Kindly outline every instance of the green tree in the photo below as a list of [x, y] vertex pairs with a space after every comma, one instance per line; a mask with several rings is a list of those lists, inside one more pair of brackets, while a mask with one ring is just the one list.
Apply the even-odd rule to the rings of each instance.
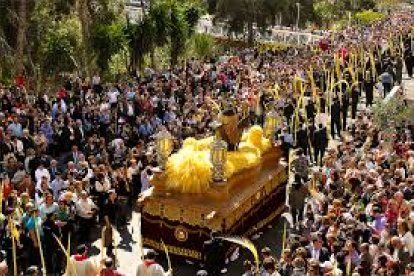
[[192, 40], [194, 54], [199, 58], [204, 58], [209, 57], [214, 53], [215, 49], [215, 39], [211, 35], [205, 34], [197, 34], [193, 36]]
[[129, 49], [130, 49], [130, 71], [134, 73], [143, 69], [142, 66], [145, 56], [153, 50], [155, 46], [154, 41], [156, 35], [154, 22], [153, 22], [152, 18], [147, 16], [140, 24], [127, 24], [125, 31], [126, 35]]
[[245, 29], [247, 29], [248, 42], [252, 44], [254, 40], [254, 23], [258, 22], [260, 17], [262, 24], [266, 22], [261, 9], [259, 9], [260, 5], [262, 4], [262, 0], [219, 0], [217, 4], [216, 13], [216, 18], [223, 21], [227, 23], [230, 32], [233, 32], [237, 34], [245, 33]]
[[171, 14], [170, 37], [170, 49], [171, 65], [172, 67], [178, 63], [179, 56], [183, 54], [185, 50], [187, 35], [189, 31], [188, 29], [188, 25], [183, 16], [180, 12], [179, 7], [173, 6], [171, 9]]
[[141, 66], [144, 59], [145, 55], [150, 54], [153, 56], [156, 48], [169, 45], [171, 66], [177, 65], [179, 58], [185, 53], [187, 43], [194, 34], [196, 25], [204, 10], [200, 1], [196, 0], [188, 0], [184, 1], [172, 0], [161, 0], [154, 2], [151, 6], [150, 11], [145, 15], [143, 21], [138, 24], [128, 24], [125, 30], [128, 40], [128, 44], [131, 54], [131, 65], [130, 67], [132, 71], [144, 69]]
[[359, 10], [367, 10], [374, 9], [376, 6], [376, 1], [374, 0], [353, 0], [356, 1], [358, 6], [357, 6]]
[[315, 13], [318, 19], [320, 25], [326, 28], [329, 28], [330, 23], [334, 21], [334, 20], [338, 18], [338, 13], [336, 12], [336, 8], [334, 4], [330, 1], [328, 0], [324, 0], [322, 1], [318, 1], [315, 5], [314, 10], [315, 8]]
[[383, 13], [371, 11], [362, 11], [364, 12], [359, 12], [355, 14], [355, 18], [358, 22], [359, 23], [365, 25], [372, 24], [378, 21], [383, 19], [385, 16]]
[[92, 46], [96, 52], [96, 60], [98, 68], [104, 73], [108, 68], [109, 62], [111, 59], [111, 57], [118, 53], [124, 48], [126, 41], [125, 34], [123, 30], [123, 24], [116, 22], [111, 24], [101, 24], [96, 26], [91, 38], [92, 42]]
[[62, 72], [71, 72], [77, 69], [78, 65], [75, 59], [75, 54], [81, 42], [80, 31], [80, 25], [78, 21], [72, 18], [55, 23], [56, 25], [47, 33], [42, 41], [41, 49], [42, 63], [42, 67], [49, 76], [53, 77]]
[[[255, 35], [254, 24], [262, 31], [275, 24], [279, 20], [276, 18], [281, 18], [283, 23], [291, 25], [296, 22], [297, 14], [297, 7], [295, 1], [283, 0], [276, 1], [270, 0], [218, 0], [215, 14], [217, 19], [225, 23], [231, 33], [242, 34], [247, 34], [247, 40], [249, 44], [253, 43]], [[305, 24], [313, 13], [313, 0], [300, 0], [298, 1], [301, 5], [301, 25], [305, 25]]]

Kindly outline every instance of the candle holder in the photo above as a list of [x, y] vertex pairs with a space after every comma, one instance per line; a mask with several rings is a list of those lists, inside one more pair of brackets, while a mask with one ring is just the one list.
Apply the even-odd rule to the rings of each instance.
[[160, 168], [163, 170], [165, 169], [166, 163], [169, 156], [172, 153], [173, 149], [173, 138], [169, 132], [165, 129], [164, 129], [155, 135], [156, 143], [157, 161]]
[[212, 171], [212, 178], [215, 183], [220, 183], [225, 181], [225, 177], [224, 174], [225, 170], [225, 166], [227, 159], [227, 143], [221, 139], [219, 132], [219, 128], [221, 127], [221, 123], [214, 121], [210, 126], [212, 127], [216, 134], [213, 142], [211, 146], [210, 159], [213, 166]]
[[273, 142], [275, 139], [275, 133], [278, 123], [278, 114], [273, 108], [271, 111], [266, 114], [265, 123], [264, 130], [265, 128], [265, 136], [268, 138]]

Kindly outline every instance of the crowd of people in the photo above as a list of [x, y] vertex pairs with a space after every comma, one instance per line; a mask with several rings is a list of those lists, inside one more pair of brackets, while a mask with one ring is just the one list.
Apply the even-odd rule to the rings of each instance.
[[[330, 122], [326, 127], [321, 123], [317, 128], [312, 121], [309, 126], [303, 125], [296, 133], [296, 144], [290, 132], [283, 133], [281, 138], [287, 157], [292, 148], [296, 148], [291, 167], [294, 175], [289, 196], [289, 211], [292, 217], [285, 222], [291, 227], [288, 239], [283, 241], [281, 256], [275, 256], [277, 249], [262, 248], [262, 261], [259, 275], [351, 275], [355, 276], [384, 275], [414, 275], [414, 237], [413, 233], [414, 213], [414, 202], [413, 198], [414, 186], [414, 128], [412, 117], [398, 125], [392, 125], [390, 129], [380, 129], [373, 119], [372, 108], [372, 89], [382, 82], [380, 90], [384, 93], [381, 98], [386, 98], [394, 85], [401, 85], [404, 62], [410, 79], [412, 75], [411, 41], [402, 39], [400, 52], [387, 51], [380, 59], [383, 66], [379, 69], [379, 79], [371, 80], [365, 76], [361, 77], [362, 85], [353, 91], [349, 91], [353, 111], [349, 112], [344, 99], [339, 96], [332, 102]], [[256, 275], [253, 261], [248, 260], [244, 263], [246, 271], [243, 275]], [[403, 106], [406, 104], [402, 86], [393, 95]], [[383, 24], [396, 24], [404, 22], [404, 16], [398, 20], [392, 18]], [[312, 109], [305, 108], [312, 119]], [[361, 105], [361, 94], [365, 99], [365, 105]], [[379, 30], [374, 27], [369, 33], [374, 33]], [[336, 141], [330, 142], [329, 136]], [[300, 122], [305, 125], [306, 120]]]
[[[48, 275], [60, 275], [65, 271], [67, 254], [74, 253], [71, 257], [78, 275], [97, 275], [99, 266], [87, 258], [92, 239], [101, 236], [101, 225], [107, 257], [102, 272], [114, 273], [116, 259], [112, 237], [112, 226], [121, 229], [127, 226], [130, 210], [140, 193], [149, 188], [153, 168], [157, 167], [154, 139], [156, 133], [165, 127], [173, 135], [176, 150], [187, 137], [201, 138], [211, 134], [210, 124], [217, 116], [217, 106], [230, 101], [244, 114], [248, 114], [252, 124], [264, 124], [267, 110], [276, 109], [282, 119], [276, 134], [288, 160], [292, 148], [299, 148], [299, 158], [292, 162], [296, 175], [291, 197], [291, 206], [297, 228], [297, 238], [291, 238], [278, 261], [265, 249], [261, 275], [322, 275], [335, 275], [332, 269], [365, 275], [402, 274], [409, 265], [414, 248], [411, 231], [411, 200], [414, 168], [413, 130], [407, 126], [401, 126], [390, 141], [385, 144], [382, 130], [376, 128], [368, 111], [373, 103], [375, 86], [380, 82], [381, 97], [388, 95], [394, 84], [401, 83], [404, 61], [410, 78], [413, 65], [411, 34], [412, 14], [404, 11], [371, 26], [352, 28], [333, 33], [318, 45], [307, 45], [282, 51], [243, 49], [224, 57], [206, 60], [191, 59], [183, 66], [164, 71], [148, 70], [143, 75], [114, 83], [105, 83], [97, 73], [89, 79], [66, 74], [62, 87], [56, 94], [45, 90], [35, 94], [21, 79], [12, 87], [0, 86], [0, 152], [1, 192], [0, 232], [2, 273], [32, 275], [46, 270]], [[154, 252], [150, 251], [138, 275], [154, 264]], [[358, 85], [331, 87], [332, 83], [343, 80], [354, 85], [355, 78], [359, 80]], [[329, 137], [342, 141], [336, 149], [328, 149]], [[309, 185], [309, 162], [321, 166], [311, 176]], [[319, 121], [320, 113], [329, 113], [330, 123]], [[296, 84], [297, 79], [307, 80], [302, 93]], [[362, 53], [352, 69], [352, 53]], [[362, 97], [366, 100], [363, 110], [359, 109]], [[63, 250], [70, 241], [69, 252]], [[295, 112], [302, 106], [305, 112]], [[250, 267], [246, 261], [247, 276]], [[310, 189], [313, 196], [306, 197]], [[309, 99], [304, 105], [303, 96]]]

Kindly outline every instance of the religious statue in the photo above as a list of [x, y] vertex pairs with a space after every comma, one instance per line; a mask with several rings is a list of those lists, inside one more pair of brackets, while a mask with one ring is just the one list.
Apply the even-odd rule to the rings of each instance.
[[230, 103], [228, 103], [226, 108], [220, 113], [219, 118], [220, 125], [218, 129], [219, 134], [223, 140], [227, 143], [228, 147], [228, 151], [236, 151], [239, 145], [242, 135], [244, 129], [248, 126], [249, 122], [249, 118], [248, 114], [244, 114], [245, 116], [240, 119], [239, 115], [235, 107]]

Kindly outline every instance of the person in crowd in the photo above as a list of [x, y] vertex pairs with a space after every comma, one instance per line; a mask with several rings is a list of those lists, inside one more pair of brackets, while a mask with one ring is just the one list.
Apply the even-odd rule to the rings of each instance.
[[296, 152], [296, 157], [292, 162], [292, 167], [295, 173], [295, 180], [297, 180], [301, 182], [299, 183], [304, 183], [308, 180], [309, 166], [309, 161], [308, 157], [305, 156], [303, 150], [299, 148]]
[[331, 108], [331, 121], [330, 125], [331, 131], [331, 135], [332, 139], [335, 139], [336, 135], [336, 133], [340, 139], [341, 135], [341, 107], [340, 102], [338, 98], [335, 98], [333, 101]]
[[97, 275], [98, 271], [98, 269], [92, 260], [88, 256], [88, 247], [84, 244], [80, 244], [76, 249], [76, 254], [71, 256], [70, 260], [71, 264], [67, 268], [69, 272], [68, 271], [67, 275], [78, 275], [93, 276]]
[[44, 252], [43, 252], [46, 264], [46, 271], [51, 274], [55, 274], [59, 275], [63, 273], [63, 258], [62, 253], [59, 249], [59, 245], [57, 243], [56, 238], [60, 238], [61, 233], [59, 228], [55, 221], [56, 217], [55, 212], [46, 213], [46, 217], [42, 224], [42, 229], [44, 234], [44, 238], [43, 242], [44, 246]]
[[393, 76], [391, 72], [389, 72], [393, 69], [390, 67], [388, 67], [386, 71], [383, 72], [380, 76], [381, 83], [383, 87], [383, 89], [384, 97], [385, 97], [391, 92], [392, 86], [394, 82]]
[[225, 263], [224, 259], [225, 259], [225, 246], [222, 240], [218, 238], [218, 232], [212, 232], [210, 240], [204, 242], [203, 247], [203, 259], [205, 268], [209, 275], [219, 275], [224, 267]]
[[[243, 276], [253, 276], [254, 274], [254, 268], [253, 264], [248, 260], [246, 260], [243, 262], [244, 272], [242, 275]], [[207, 273], [206, 275], [208, 275]]]
[[104, 261], [104, 266], [105, 266], [101, 271], [99, 275], [102, 276], [123, 276], [125, 275], [121, 273], [114, 267], [114, 263], [112, 259], [112, 258], [107, 257]]
[[87, 192], [83, 190], [80, 194], [80, 197], [76, 205], [77, 215], [79, 219], [79, 231], [80, 233], [79, 238], [84, 244], [89, 242], [90, 235], [93, 225], [94, 217], [97, 209], [95, 204], [89, 196]]
[[291, 211], [294, 223], [295, 224], [296, 224], [303, 220], [303, 215], [305, 204], [305, 200], [307, 196], [308, 192], [307, 187], [302, 182], [299, 176], [297, 175], [293, 184], [292, 187], [289, 198], [289, 204]]
[[157, 253], [153, 250], [151, 249], [146, 252], [146, 253], [144, 257], [144, 261], [138, 266], [136, 276], [144, 276], [148, 275], [153, 276], [166, 276], [171, 275], [172, 272], [170, 271], [165, 272], [165, 271], [162, 266], [157, 263], [156, 260]]
[[326, 150], [328, 146], [329, 140], [326, 127], [323, 126], [323, 124], [319, 124], [318, 128], [319, 129], [315, 130], [314, 137], [314, 160], [315, 164], [319, 164], [322, 165], [323, 160], [325, 153]]

